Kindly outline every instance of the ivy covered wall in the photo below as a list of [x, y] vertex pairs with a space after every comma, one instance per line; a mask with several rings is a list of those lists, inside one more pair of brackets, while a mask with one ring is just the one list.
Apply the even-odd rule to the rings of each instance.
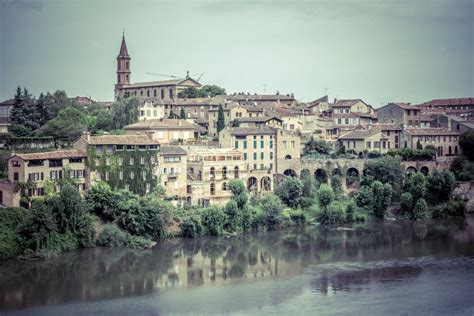
[[[129, 150], [120, 150], [110, 153], [103, 152], [97, 155], [95, 146], [88, 146], [87, 152], [88, 158], [88, 165], [90, 172], [95, 172], [100, 174], [100, 179], [108, 183], [113, 189], [125, 189], [125, 185], [129, 184], [129, 190], [135, 193], [142, 195], [146, 195], [146, 184], [150, 183], [150, 192], [154, 191], [158, 186], [158, 178], [156, 174], [158, 163], [158, 149], [151, 149], [141, 150], [137, 149]], [[109, 173], [108, 179], [106, 179], [106, 174], [107, 170]], [[133, 164], [130, 164], [130, 158], [133, 158]], [[99, 165], [96, 165], [96, 159], [99, 159]], [[120, 179], [120, 170], [124, 176]], [[118, 163], [122, 158], [122, 164]], [[132, 171], [134, 175], [132, 179], [131, 175]], [[143, 171], [145, 174], [145, 178], [143, 178]], [[154, 160], [153, 163], [152, 156]]]

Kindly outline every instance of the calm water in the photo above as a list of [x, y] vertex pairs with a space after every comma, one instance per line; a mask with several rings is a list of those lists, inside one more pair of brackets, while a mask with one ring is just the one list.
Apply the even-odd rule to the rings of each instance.
[[0, 315], [18, 314], [43, 315], [79, 314], [83, 315], [98, 314], [119, 315], [123, 314], [148, 315], [175, 314], [222, 314], [251, 315], [271, 314], [318, 315], [325, 314], [376, 315], [396, 314], [405, 315], [474, 315], [474, 216], [463, 222], [430, 222], [426, 223], [392, 222], [374, 223], [353, 226], [354, 231], [312, 227], [226, 238], [182, 239], [164, 240], [150, 251], [136, 251], [125, 249], [90, 249], [63, 255], [47, 262], [9, 262], [0, 266]]

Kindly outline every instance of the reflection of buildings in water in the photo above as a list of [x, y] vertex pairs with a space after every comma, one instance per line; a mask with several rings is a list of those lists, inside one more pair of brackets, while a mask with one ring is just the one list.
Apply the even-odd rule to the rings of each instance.
[[212, 259], [205, 257], [200, 253], [190, 257], [186, 256], [175, 258], [172, 268], [155, 283], [155, 287], [161, 288], [165, 287], [192, 287], [201, 286], [205, 284], [220, 284], [237, 278], [258, 279], [278, 276], [301, 274], [302, 268], [300, 262], [296, 261], [291, 262], [287, 262], [273, 258], [267, 254], [259, 251], [254, 253], [245, 255], [245, 260], [240, 256], [235, 261], [227, 259], [223, 256], [216, 259]]
[[321, 272], [321, 274], [313, 279], [311, 283], [313, 292], [318, 292], [327, 295], [335, 294], [338, 292], [357, 292], [363, 290], [362, 286], [374, 282], [395, 282], [403, 279], [414, 278], [421, 274], [422, 268], [414, 266], [396, 266], [394, 267], [388, 267], [358, 270], [353, 271], [337, 272], [333, 273], [325, 271]]

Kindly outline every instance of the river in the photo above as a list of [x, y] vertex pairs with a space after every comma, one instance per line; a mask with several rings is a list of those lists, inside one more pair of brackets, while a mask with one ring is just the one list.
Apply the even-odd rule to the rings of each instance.
[[114, 249], [96, 248], [61, 255], [48, 261], [36, 262], [11, 261], [0, 264], [0, 315], [85, 315], [98, 314], [115, 315], [212, 314], [253, 315], [271, 314], [300, 315], [439, 315], [474, 315], [474, 216], [462, 221], [437, 221], [419, 222], [397, 221], [372, 222], [350, 226], [351, 230], [340, 230], [323, 227], [302, 227], [273, 232], [262, 232], [233, 237], [190, 239], [164, 239], [151, 250], [141, 251], [119, 248]]

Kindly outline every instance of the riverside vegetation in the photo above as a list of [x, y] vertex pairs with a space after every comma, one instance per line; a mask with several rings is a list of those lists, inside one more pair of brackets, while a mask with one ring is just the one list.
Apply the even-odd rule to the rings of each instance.
[[319, 183], [311, 175], [303, 175], [301, 179], [294, 177], [286, 177], [276, 184], [275, 193], [249, 193], [241, 180], [230, 180], [229, 189], [232, 193], [231, 199], [224, 207], [212, 206], [205, 208], [187, 205], [176, 209], [166, 198], [161, 187], [148, 196], [140, 196], [125, 190], [112, 190], [106, 182], [96, 183], [83, 198], [75, 187], [72, 179], [62, 179], [48, 190], [44, 196], [33, 200], [30, 208], [8, 208], [0, 210], [0, 258], [47, 258], [59, 253], [86, 247], [104, 246], [109, 247], [128, 246], [134, 248], [148, 248], [161, 237], [178, 236], [194, 238], [204, 235], [224, 235], [242, 233], [255, 230], [274, 230], [289, 226], [313, 223], [342, 225], [346, 223], [386, 218], [389, 208], [394, 210], [391, 214], [415, 220], [464, 216], [464, 202], [451, 196], [457, 181], [451, 171], [435, 171], [428, 177], [420, 173], [405, 177], [398, 157], [387, 156], [367, 162], [359, 190], [352, 196], [344, 195], [340, 177], [334, 176], [331, 180], [331, 184]]

